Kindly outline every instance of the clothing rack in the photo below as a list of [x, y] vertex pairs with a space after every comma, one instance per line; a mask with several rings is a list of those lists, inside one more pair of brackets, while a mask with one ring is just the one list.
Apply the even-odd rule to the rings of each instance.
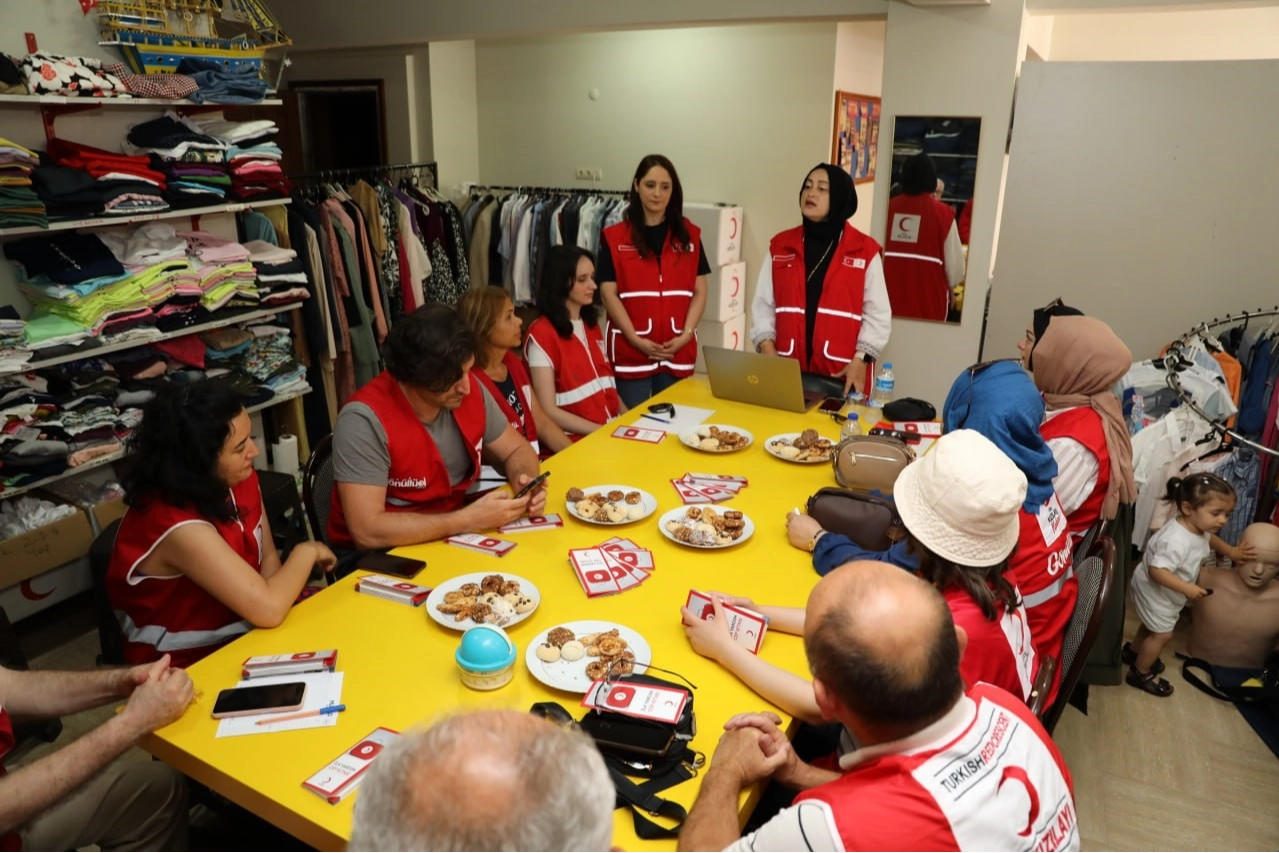
[[1182, 387], [1177, 375], [1193, 361], [1183, 353], [1191, 344], [1192, 339], [1208, 334], [1212, 330], [1232, 327], [1241, 323], [1246, 324], [1252, 320], [1279, 317], [1279, 304], [1270, 309], [1261, 309], [1226, 315], [1197, 325], [1180, 336], [1170, 344], [1162, 360], [1168, 386], [1177, 394], [1180, 401], [1211, 426], [1213, 431], [1234, 441], [1275, 457], [1279, 457], [1279, 449], [1267, 447], [1246, 437], [1219, 421], [1208, 416], [1203, 410]]
[[625, 196], [629, 194], [629, 190], [612, 190], [598, 189], [591, 187], [555, 187], [524, 185], [505, 185], [473, 183], [468, 186], [468, 191], [501, 190], [535, 193], [545, 193], [561, 195], [577, 195], [581, 194], [596, 195], [608, 195]]
[[414, 173], [426, 170], [431, 173], [432, 187], [438, 187], [438, 161], [425, 161], [410, 163], [373, 165], [368, 166], [321, 170], [317, 172], [289, 176], [290, 180], [297, 183], [340, 181], [347, 178], [372, 177], [403, 172]]

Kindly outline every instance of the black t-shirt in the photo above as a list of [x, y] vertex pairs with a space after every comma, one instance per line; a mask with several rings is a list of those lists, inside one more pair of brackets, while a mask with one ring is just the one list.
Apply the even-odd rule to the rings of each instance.
[[508, 371], [506, 378], [500, 381], [495, 380], [495, 384], [501, 394], [515, 412], [522, 423], [525, 418], [525, 413], [516, 388], [513, 375]]
[[[595, 278], [596, 282], [616, 281], [616, 272], [607, 242], [600, 239]], [[642, 231], [649, 251], [658, 257], [659, 267], [662, 248], [665, 242], [669, 226], [667, 221], [654, 226], [643, 226]], [[709, 275], [711, 270], [702, 242], [699, 237], [698, 246], [698, 276]]]

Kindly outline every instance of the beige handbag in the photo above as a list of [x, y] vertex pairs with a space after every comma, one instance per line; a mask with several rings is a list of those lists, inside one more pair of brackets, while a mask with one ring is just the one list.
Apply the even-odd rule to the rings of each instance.
[[836, 480], [842, 488], [866, 492], [877, 491], [885, 496], [891, 496], [897, 475], [916, 458], [914, 451], [901, 440], [889, 436], [855, 435], [841, 440], [832, 461]]

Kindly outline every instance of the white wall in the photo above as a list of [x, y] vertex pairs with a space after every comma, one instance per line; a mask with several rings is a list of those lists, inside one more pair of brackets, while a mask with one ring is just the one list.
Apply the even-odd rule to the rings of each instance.
[[98, 47], [98, 20], [96, 14], [83, 15], [77, 2], [13, 2], [9, 0], [0, 6], [0, 51], [19, 58], [28, 53], [23, 33], [32, 32], [37, 38], [41, 51], [101, 58], [111, 62], [119, 61], [119, 54], [114, 49]]
[[476, 50], [475, 41], [434, 42], [429, 47], [431, 98], [431, 123], [434, 159], [439, 163], [441, 186], [448, 186], [462, 180], [473, 179], [480, 173]]
[[[883, 94], [884, 116], [881, 138], [891, 140], [894, 115], [979, 116], [983, 121], [974, 197], [974, 211], [962, 323], [955, 325], [894, 318], [893, 336], [884, 359], [893, 362], [899, 393], [931, 400], [939, 407], [959, 370], [977, 359], [985, 296], [988, 286], [1004, 147], [1012, 103], [1014, 77], [1023, 47], [1020, 36], [1023, 12], [1022, 0], [998, 0], [988, 7], [918, 8], [900, 2], [889, 5]], [[872, 235], [883, 240], [890, 180], [887, 169], [881, 170], [875, 184], [875, 212]]]
[[[834, 89], [872, 96], [881, 96], [883, 81], [884, 55], [887, 23], [882, 21], [841, 22], [836, 27]], [[868, 182], [857, 187], [859, 200], [858, 210], [850, 220], [854, 227], [868, 234], [872, 226], [874, 202], [873, 183]]]
[[1056, 61], [1125, 61], [1129, 60], [1168, 61], [1279, 58], [1279, 7], [1271, 5], [1263, 7], [1203, 9], [1181, 11], [1162, 9], [1143, 12], [1057, 15], [1053, 20], [1051, 38], [1051, 60]]
[[391, 162], [408, 162], [414, 157], [412, 119], [417, 113], [410, 96], [412, 62], [404, 51], [371, 51], [340, 53], [295, 53], [284, 75], [284, 86], [301, 81], [366, 80], [383, 80], [388, 156]]
[[[602, 168], [604, 189], [627, 189], [639, 158], [654, 151], [668, 155], [679, 170], [686, 201], [735, 201], [745, 207], [744, 254], [752, 282], [774, 234], [799, 222], [797, 195], [807, 169], [829, 157], [835, 24], [787, 24], [609, 33], [476, 42], [479, 109], [480, 178], [488, 183], [590, 186], [573, 179], [576, 167]], [[599, 88], [599, 100], [587, 97], [590, 89]]]
[[[1160, 63], [1029, 63], [1023, 67], [996, 278], [991, 303], [987, 358], [1012, 355], [1033, 309], [1058, 296], [1110, 324], [1138, 358], [1154, 356], [1161, 346], [1198, 321], [1275, 302], [1275, 270], [1279, 268], [1279, 243], [1274, 237], [1273, 199], [1279, 192], [1279, 170], [1272, 168], [1279, 125], [1272, 102], [1279, 85], [1279, 61]], [[1187, 120], [1187, 104], [1194, 104], [1194, 120]]]
[[418, 45], [436, 41], [664, 27], [678, 27], [787, 20], [847, 20], [859, 17], [882, 17], [890, 4], [887, 0], [789, 0], [783, 5], [774, 0], [643, 0], [639, 2], [568, 0], [364, 0], [354, 4], [349, 0], [269, 0], [272, 9], [299, 49], [312, 50], [351, 47]]

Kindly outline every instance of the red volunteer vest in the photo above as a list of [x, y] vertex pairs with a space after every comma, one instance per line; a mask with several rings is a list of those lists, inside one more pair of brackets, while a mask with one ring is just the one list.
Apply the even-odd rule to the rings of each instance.
[[532, 393], [530, 377], [522, 359], [512, 351], [506, 351], [502, 360], [508, 370], [524, 412], [522, 419], [493, 379], [477, 366], [472, 371], [472, 377], [487, 389], [507, 418], [514, 430], [526, 439], [535, 450], [539, 450], [536, 426], [532, 411], [530, 399]]
[[[689, 244], [676, 246], [669, 231], [659, 259], [652, 254], [642, 258], [632, 239], [629, 222], [624, 221], [604, 229], [602, 235], [611, 254], [617, 279], [618, 294], [637, 335], [658, 344], [665, 343], [681, 333], [694, 292], [699, 260], [700, 229], [685, 217], [684, 223], [689, 235]], [[680, 377], [692, 376], [697, 358], [697, 335], [694, 329], [692, 340], [668, 361], [654, 362], [629, 344], [619, 330], [611, 327], [608, 332], [608, 355], [618, 376], [624, 379], [644, 378], [663, 372]]]
[[1098, 460], [1099, 470], [1097, 482], [1091, 494], [1068, 518], [1068, 527], [1073, 536], [1078, 537], [1101, 518], [1102, 509], [1108, 489], [1110, 477], [1110, 460], [1101, 416], [1089, 406], [1081, 406], [1064, 411], [1045, 421], [1040, 428], [1041, 436], [1046, 440], [1057, 438], [1071, 438], [1083, 444]]
[[[386, 433], [391, 464], [385, 498], [385, 510], [389, 512], [416, 512], [441, 513], [455, 510], [464, 503], [466, 491], [479, 475], [481, 452], [486, 423], [484, 399], [474, 389], [464, 397], [461, 406], [452, 413], [468, 450], [471, 466], [470, 474], [455, 486], [451, 485], [445, 463], [434, 442], [396, 381], [388, 372], [383, 372], [352, 395], [349, 401], [364, 402], [377, 415]], [[335, 482], [328, 526], [329, 542], [336, 548], [354, 548], [355, 544], [345, 521], [338, 489]]]
[[976, 704], [971, 716], [959, 731], [952, 730], [933, 743], [911, 748], [908, 753], [875, 756], [850, 768], [839, 780], [799, 793], [794, 803], [818, 799], [829, 804], [845, 850], [899, 850], [932, 851], [999, 850], [1009, 851], [1078, 850], [1080, 842], [1073, 800], [1073, 784], [1068, 768], [1048, 734], [1020, 700], [993, 685], [981, 684], [970, 687], [966, 695]]
[[197, 523], [210, 524], [237, 555], [257, 571], [261, 571], [262, 527], [263, 504], [256, 472], [229, 491], [240, 517], [230, 522], [208, 520], [189, 507], [178, 507], [156, 500], [128, 508], [119, 528], [105, 580], [107, 593], [126, 641], [125, 656], [130, 665], [151, 662], [169, 652], [173, 666], [185, 668], [252, 629], [251, 624], [189, 578], [181, 575], [173, 577], [149, 577], [136, 572], [138, 566], [170, 532], [182, 525]]
[[[13, 748], [16, 742], [12, 726], [12, 722], [6, 710], [0, 705], [0, 777], [6, 775], [6, 770], [2, 762], [3, 757]], [[7, 851], [18, 851], [22, 849], [22, 843], [20, 835], [14, 830], [0, 835], [0, 850]]]
[[[1065, 630], [1073, 613], [1078, 593], [1078, 584], [1073, 572], [1072, 543], [1068, 523], [1055, 493], [1037, 514], [1020, 511], [1020, 534], [1017, 549], [1010, 560], [1006, 576], [1021, 592], [1036, 652], [1041, 661], [1048, 654], [1060, 663]], [[1045, 706], [1054, 703], [1062, 672], [1058, 669]]]
[[1011, 612], [1005, 611], [998, 620], [988, 620], [974, 599], [963, 588], [955, 586], [943, 591], [943, 595], [951, 612], [954, 623], [964, 629], [969, 639], [960, 664], [961, 673], [967, 686], [982, 683], [991, 684], [1025, 701], [1029, 699], [1037, 664], [1034, 646], [1024, 605]]
[[884, 245], [884, 272], [893, 315], [942, 321], [947, 317], [949, 302], [949, 285], [945, 268], [944, 243], [955, 218], [954, 210], [927, 194], [909, 196], [901, 194], [889, 202], [887, 239]]
[[866, 268], [881, 248], [874, 240], [846, 223], [839, 242], [833, 251], [819, 300], [813, 338], [814, 353], [806, 351], [806, 276], [804, 258], [804, 239], [802, 226], [778, 233], [770, 242], [776, 321], [775, 344], [778, 354], [799, 360], [802, 370], [831, 376], [843, 371], [854, 357], [862, 321]]
[[[530, 326], [528, 338], [540, 346], [552, 362], [555, 378], [556, 406], [572, 414], [598, 424], [603, 424], [620, 414], [620, 402], [612, 369], [604, 355], [603, 334], [598, 326], [584, 326], [588, 344], [584, 345], [575, 334], [566, 339], [561, 338], [548, 318], [540, 317]], [[582, 437], [568, 432], [569, 437], [575, 442]]]

